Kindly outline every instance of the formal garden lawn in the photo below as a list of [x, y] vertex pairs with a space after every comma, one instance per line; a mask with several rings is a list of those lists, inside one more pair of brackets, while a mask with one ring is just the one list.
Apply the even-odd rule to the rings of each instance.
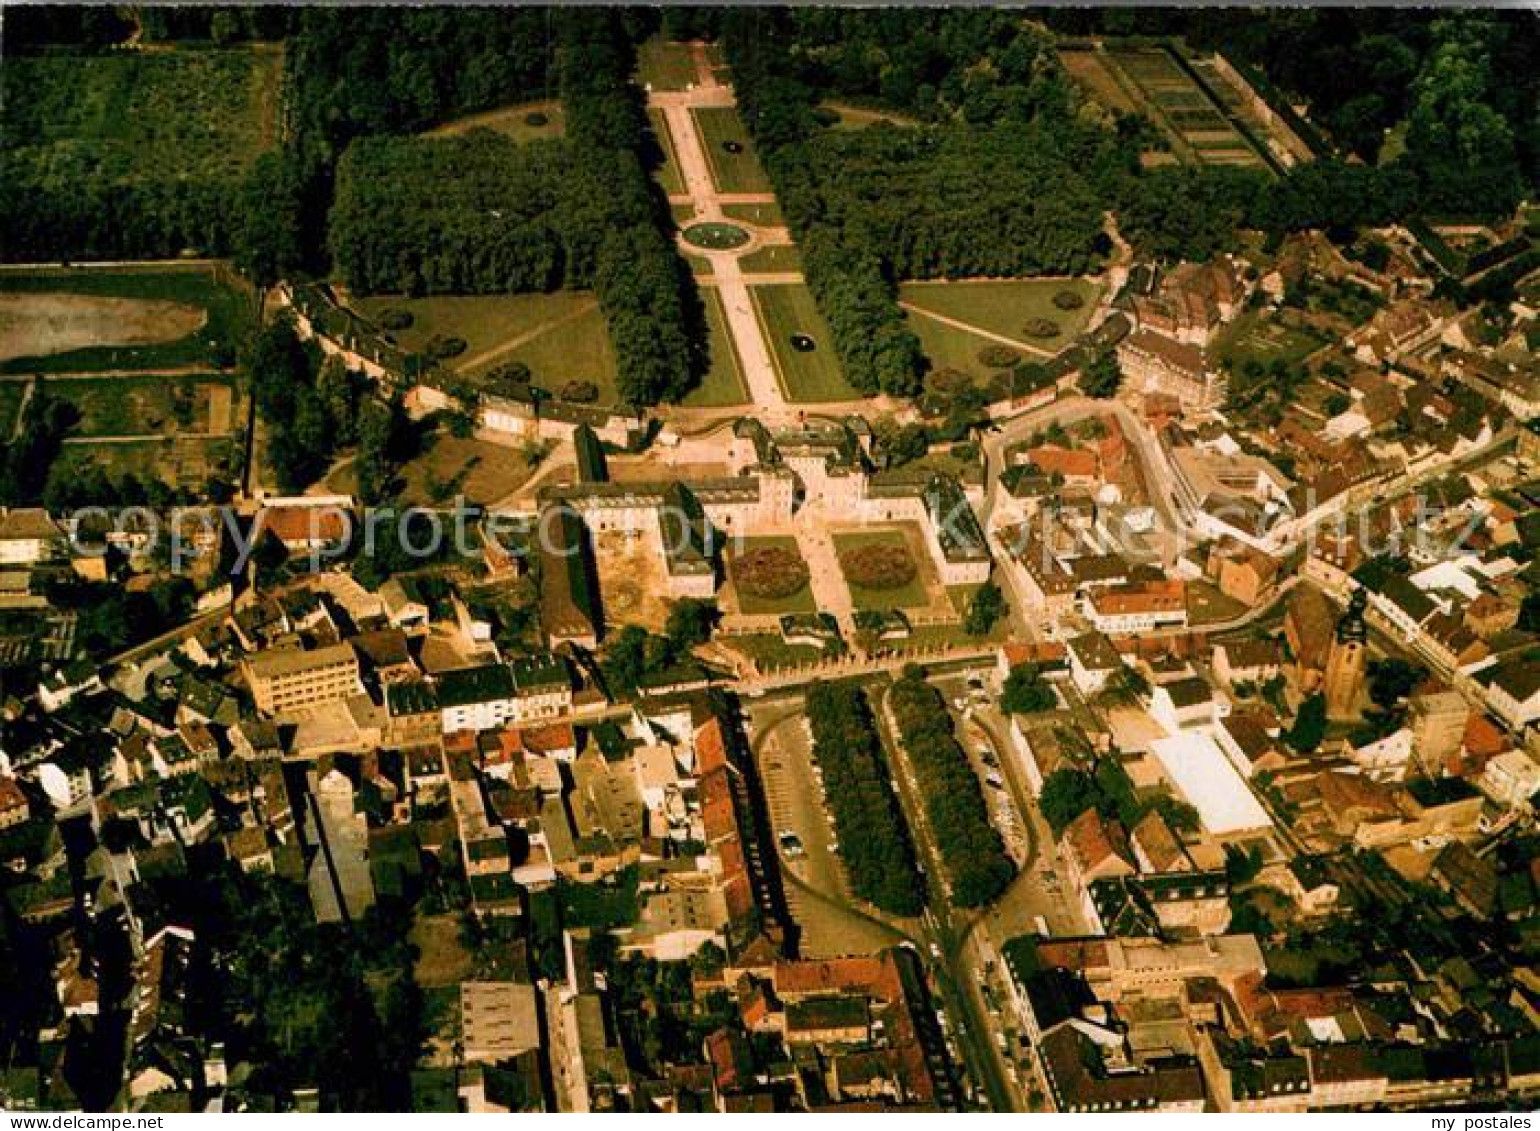
[[[863, 395], [846, 382], [834, 352], [832, 337], [805, 284], [751, 286], [750, 292], [772, 353], [781, 385], [789, 401], [811, 403], [860, 399]], [[800, 350], [792, 343], [799, 335], [811, 339], [812, 350]]]
[[800, 251], [795, 245], [770, 245], [761, 247], [741, 257], [737, 261], [741, 271], [747, 274], [781, 272], [800, 272], [804, 268]]
[[638, 81], [656, 91], [681, 91], [687, 89], [697, 81], [697, 73], [688, 44], [668, 41], [660, 37], [654, 37], [642, 43], [638, 50]]
[[748, 394], [735, 348], [728, 330], [720, 296], [713, 288], [701, 288], [708, 334], [709, 367], [699, 386], [684, 398], [683, 404], [690, 407], [717, 407], [743, 404], [748, 401]]
[[731, 219], [761, 227], [785, 227], [785, 220], [778, 203], [774, 202], [746, 204], [731, 203], [722, 205], [722, 213]]
[[[967, 375], [982, 385], [988, 386], [995, 375], [1002, 372], [1003, 367], [988, 364], [980, 356], [986, 351], [1012, 350], [991, 339], [962, 328], [945, 324], [915, 312], [905, 310], [905, 321], [920, 341], [922, 351], [930, 364], [931, 371], [953, 370]], [[1023, 361], [1034, 359], [1036, 355], [1013, 349], [1016, 358]]]
[[[833, 540], [855, 609], [880, 611], [926, 607], [931, 603], [926, 581], [927, 563], [922, 556], [923, 552], [904, 530], [891, 528], [834, 533]], [[885, 547], [908, 556], [913, 567], [913, 577], [904, 584], [890, 588], [868, 588], [853, 580], [847, 558], [869, 547]]]
[[184, 367], [234, 364], [237, 346], [248, 330], [253, 309], [251, 295], [237, 279], [215, 268], [170, 265], [164, 268], [103, 269], [57, 268], [0, 272], [0, 373], [58, 373], [124, 369], [152, 371]]
[[[1053, 353], [1064, 347], [1083, 329], [1095, 305], [1099, 290], [1095, 283], [1082, 279], [1026, 279], [990, 281], [910, 282], [900, 286], [900, 300], [922, 312], [930, 312]], [[1080, 307], [1064, 311], [1054, 304], [1055, 295], [1068, 291], [1082, 299]], [[1056, 324], [1056, 331], [1046, 337], [1028, 333], [1032, 319], [1046, 319]]]
[[648, 108], [647, 113], [653, 134], [657, 140], [663, 161], [655, 174], [665, 193], [670, 196], [681, 195], [687, 191], [680, 171], [672, 137], [664, 113], [654, 108]]
[[817, 612], [810, 583], [805, 584], [794, 593], [783, 597], [763, 597], [745, 594], [736, 582], [734, 568], [737, 561], [757, 551], [779, 551], [792, 556], [806, 568], [797, 540], [789, 536], [767, 536], [746, 538], [728, 543], [727, 570], [729, 581], [733, 583], [734, 595], [740, 612], [747, 615], [781, 615]]
[[444, 137], [457, 136], [475, 129], [488, 129], [521, 143], [560, 137], [565, 135], [565, 114], [560, 100], [551, 99], [531, 102], [525, 102], [453, 120], [432, 129], [425, 135], [431, 137]]
[[436, 339], [460, 339], [465, 349], [443, 362], [448, 368], [474, 378], [513, 361], [529, 366], [535, 383], [558, 395], [570, 381], [590, 381], [599, 387], [598, 404], [614, 404], [616, 365], [602, 314], [591, 291], [559, 291], [513, 295], [406, 298], [398, 296], [375, 296], [350, 301], [352, 305], [382, 328], [395, 311], [411, 314], [410, 326], [388, 331], [405, 350], [424, 351]]
[[718, 190], [725, 193], [772, 193], [773, 188], [755, 153], [748, 134], [735, 108], [729, 107], [702, 107], [691, 110], [712, 171], [713, 180]]

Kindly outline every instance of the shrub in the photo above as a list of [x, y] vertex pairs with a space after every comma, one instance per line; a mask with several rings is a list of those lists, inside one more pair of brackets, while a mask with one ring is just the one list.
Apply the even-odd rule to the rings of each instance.
[[387, 331], [400, 331], [408, 328], [414, 323], [414, 315], [409, 311], [398, 308], [391, 308], [381, 311], [377, 320], [380, 326]]
[[436, 361], [443, 361], [460, 355], [465, 352], [467, 345], [464, 339], [451, 336], [435, 335], [423, 346], [423, 352], [429, 357]]
[[809, 572], [806, 564], [797, 553], [786, 547], [772, 546], [752, 549], [732, 561], [731, 571], [734, 582], [740, 593], [752, 597], [769, 600], [787, 598], [799, 592], [808, 584]]
[[484, 384], [495, 389], [518, 389], [529, 385], [533, 377], [530, 368], [522, 362], [506, 362], [498, 365], [486, 372], [482, 379]]
[[1041, 317], [1037, 317], [1028, 320], [1022, 330], [1028, 337], [1043, 339], [1054, 337], [1059, 331], [1059, 324], [1051, 319]]
[[560, 390], [560, 399], [576, 403], [591, 403], [597, 400], [599, 395], [599, 388], [593, 381], [573, 380], [565, 383]]
[[863, 588], [874, 590], [892, 590], [901, 588], [915, 579], [917, 567], [907, 547], [889, 543], [875, 543], [842, 552], [840, 558], [842, 568], [849, 581]]
[[1085, 299], [1078, 292], [1066, 289], [1056, 292], [1052, 300], [1055, 307], [1063, 311], [1072, 311], [1083, 307]]
[[548, 116], [544, 113], [539, 111], [533, 111], [524, 115], [523, 121], [525, 125], [531, 128], [538, 128], [546, 126], [549, 122]]
[[1002, 344], [991, 344], [980, 350], [977, 355], [979, 362], [986, 367], [998, 369], [1007, 368], [1016, 364], [1020, 359], [1020, 354], [1015, 350]]

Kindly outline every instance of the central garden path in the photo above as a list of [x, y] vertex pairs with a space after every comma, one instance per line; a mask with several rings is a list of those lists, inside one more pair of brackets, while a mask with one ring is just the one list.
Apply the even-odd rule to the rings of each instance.
[[795, 409], [788, 404], [739, 259], [741, 255], [767, 244], [791, 244], [784, 228], [760, 228], [725, 215], [723, 204], [774, 204], [774, 194], [725, 194], [718, 191], [693, 111], [699, 108], [736, 106], [732, 88], [717, 81], [702, 45], [691, 45], [699, 82], [687, 91], [650, 91], [648, 104], [660, 112], [669, 131], [688, 201], [694, 212], [692, 223], [730, 223], [754, 234], [745, 246], [729, 249], [714, 249], [688, 244], [689, 254], [705, 258], [711, 266], [711, 284], [717, 290], [753, 405], [764, 420], [777, 421], [793, 416]]

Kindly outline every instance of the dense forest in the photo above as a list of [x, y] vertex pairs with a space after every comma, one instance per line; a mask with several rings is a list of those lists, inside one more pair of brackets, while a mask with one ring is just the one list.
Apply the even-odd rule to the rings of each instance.
[[569, 20], [558, 55], [561, 92], [569, 126], [566, 138], [520, 145], [487, 130], [457, 138], [365, 137], [350, 145], [339, 164], [330, 227], [331, 258], [351, 288], [360, 293], [471, 294], [550, 290], [560, 287], [596, 289], [616, 353], [622, 397], [636, 405], [676, 399], [686, 392], [703, 368], [700, 300], [688, 273], [665, 235], [646, 165], [655, 144], [630, 79], [632, 53], [614, 21], [597, 14], [590, 21]]
[[998, 898], [1015, 873], [997, 830], [990, 822], [979, 778], [955, 736], [953, 719], [940, 692], [925, 681], [922, 672], [908, 671], [890, 690], [889, 702], [924, 798], [930, 828], [948, 870], [952, 903], [962, 907], [980, 907]]
[[[807, 258], [808, 283], [828, 321], [848, 379], [865, 391], [913, 392], [919, 383], [920, 355], [895, 303], [895, 284], [902, 278], [1083, 270], [1098, 247], [1095, 220], [1110, 210], [1139, 251], [1163, 259], [1203, 259], [1232, 244], [1242, 226], [1276, 235], [1303, 229], [1381, 225], [1423, 215], [1495, 217], [1509, 214], [1534, 178], [1537, 135], [1534, 68], [1535, 22], [1503, 13], [1419, 16], [1406, 26], [1371, 13], [1261, 12], [1240, 21], [1232, 13], [1058, 10], [1033, 14], [1067, 33], [1181, 34], [1277, 73], [1285, 86], [1320, 104], [1326, 127], [1341, 143], [1285, 176], [1217, 166], [1140, 168], [1137, 155], [1153, 139], [1149, 122], [1096, 107], [1071, 83], [1056, 60], [1051, 35], [1016, 11], [803, 9], [740, 10], [705, 21], [728, 45], [739, 103]], [[841, 98], [917, 119], [921, 125], [831, 132], [819, 97]], [[1370, 132], [1381, 138], [1394, 126], [1401, 154], [1379, 165], [1363, 163]], [[1334, 33], [1348, 36], [1327, 54], [1359, 53], [1368, 65], [1319, 68], [1315, 61]]]
[[[798, 10], [731, 14], [722, 20], [740, 106], [804, 254], [808, 282], [828, 322], [848, 380], [867, 393], [915, 394], [923, 371], [920, 351], [896, 304], [896, 281], [915, 278], [1083, 273], [1093, 267], [1102, 245], [1103, 202], [1132, 171], [1137, 124], [1110, 129], [1077, 118], [1075, 94], [1055, 60], [1051, 37], [1004, 11], [861, 12]], [[929, 124], [881, 125], [858, 131], [828, 131], [816, 97], [824, 91], [890, 105]], [[889, 52], [875, 43], [912, 45]], [[812, 45], [839, 43], [827, 52]]]
[[815, 757], [824, 774], [824, 792], [852, 888], [858, 896], [895, 915], [917, 915], [924, 908], [923, 885], [917, 870], [910, 835], [892, 789], [887, 765], [864, 692], [855, 684], [815, 684], [806, 697], [807, 715], [812, 730]]

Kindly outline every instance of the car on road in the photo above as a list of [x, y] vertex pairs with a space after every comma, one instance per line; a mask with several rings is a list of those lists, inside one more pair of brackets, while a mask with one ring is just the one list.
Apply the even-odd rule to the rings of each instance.
[[778, 839], [782, 850], [788, 858], [796, 859], [805, 855], [805, 848], [797, 834], [792, 832], [782, 832]]
[[985, 775], [985, 781], [992, 787], [996, 789], [1004, 789], [1004, 782], [1002, 776], [997, 772], [991, 771]]

